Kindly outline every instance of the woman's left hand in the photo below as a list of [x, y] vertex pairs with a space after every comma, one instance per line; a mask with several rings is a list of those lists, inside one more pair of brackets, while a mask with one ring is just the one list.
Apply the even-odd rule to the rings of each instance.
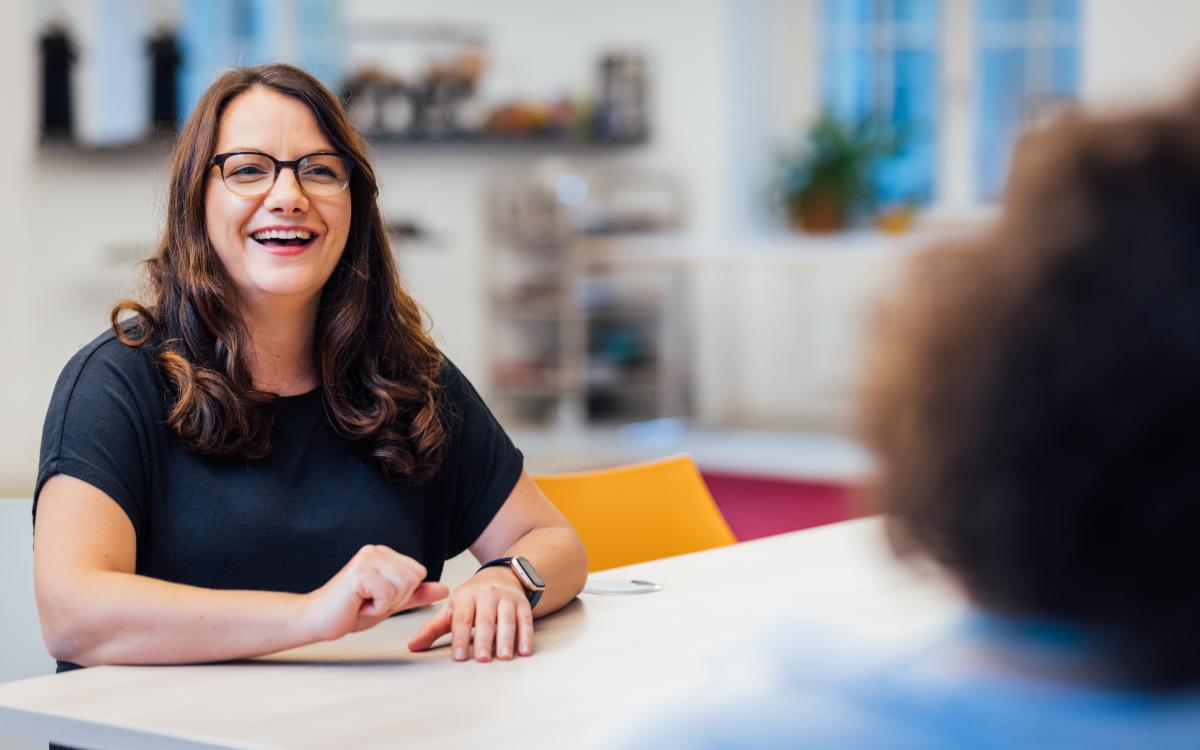
[[480, 662], [490, 661], [493, 656], [503, 660], [512, 659], [515, 653], [526, 657], [532, 653], [533, 639], [533, 614], [524, 590], [511, 571], [501, 567], [493, 567], [480, 571], [453, 592], [437, 614], [421, 628], [407, 645], [412, 652], [427, 650], [442, 634], [451, 633], [452, 658], [457, 661], [468, 660], [472, 644], [471, 632], [474, 627], [473, 656]]

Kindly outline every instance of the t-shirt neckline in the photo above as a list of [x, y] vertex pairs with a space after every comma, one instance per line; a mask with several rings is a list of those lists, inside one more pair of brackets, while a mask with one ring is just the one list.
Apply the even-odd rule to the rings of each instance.
[[311, 390], [303, 393], [285, 396], [277, 396], [277, 407], [286, 409], [302, 407], [321, 400], [322, 390], [321, 386], [317, 386]]

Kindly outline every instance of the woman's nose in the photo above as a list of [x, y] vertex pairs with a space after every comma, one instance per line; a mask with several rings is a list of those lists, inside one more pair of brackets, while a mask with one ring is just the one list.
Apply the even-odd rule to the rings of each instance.
[[308, 207], [308, 200], [299, 183], [294, 169], [285, 167], [280, 172], [271, 190], [267, 195], [265, 201], [267, 210], [285, 213], [293, 213], [306, 211]]

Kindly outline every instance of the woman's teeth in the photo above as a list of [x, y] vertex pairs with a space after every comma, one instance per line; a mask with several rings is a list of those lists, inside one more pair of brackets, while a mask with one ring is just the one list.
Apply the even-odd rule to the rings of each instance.
[[302, 230], [266, 230], [251, 234], [252, 239], [264, 244], [282, 244], [293, 245], [306, 243], [312, 239], [314, 235], [310, 232]]

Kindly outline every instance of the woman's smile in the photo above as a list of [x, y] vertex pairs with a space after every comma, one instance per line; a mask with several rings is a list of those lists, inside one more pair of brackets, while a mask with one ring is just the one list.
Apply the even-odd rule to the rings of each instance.
[[276, 256], [287, 256], [298, 255], [314, 245], [320, 235], [309, 227], [295, 226], [274, 225], [255, 229], [249, 233], [249, 239], [259, 249]]

